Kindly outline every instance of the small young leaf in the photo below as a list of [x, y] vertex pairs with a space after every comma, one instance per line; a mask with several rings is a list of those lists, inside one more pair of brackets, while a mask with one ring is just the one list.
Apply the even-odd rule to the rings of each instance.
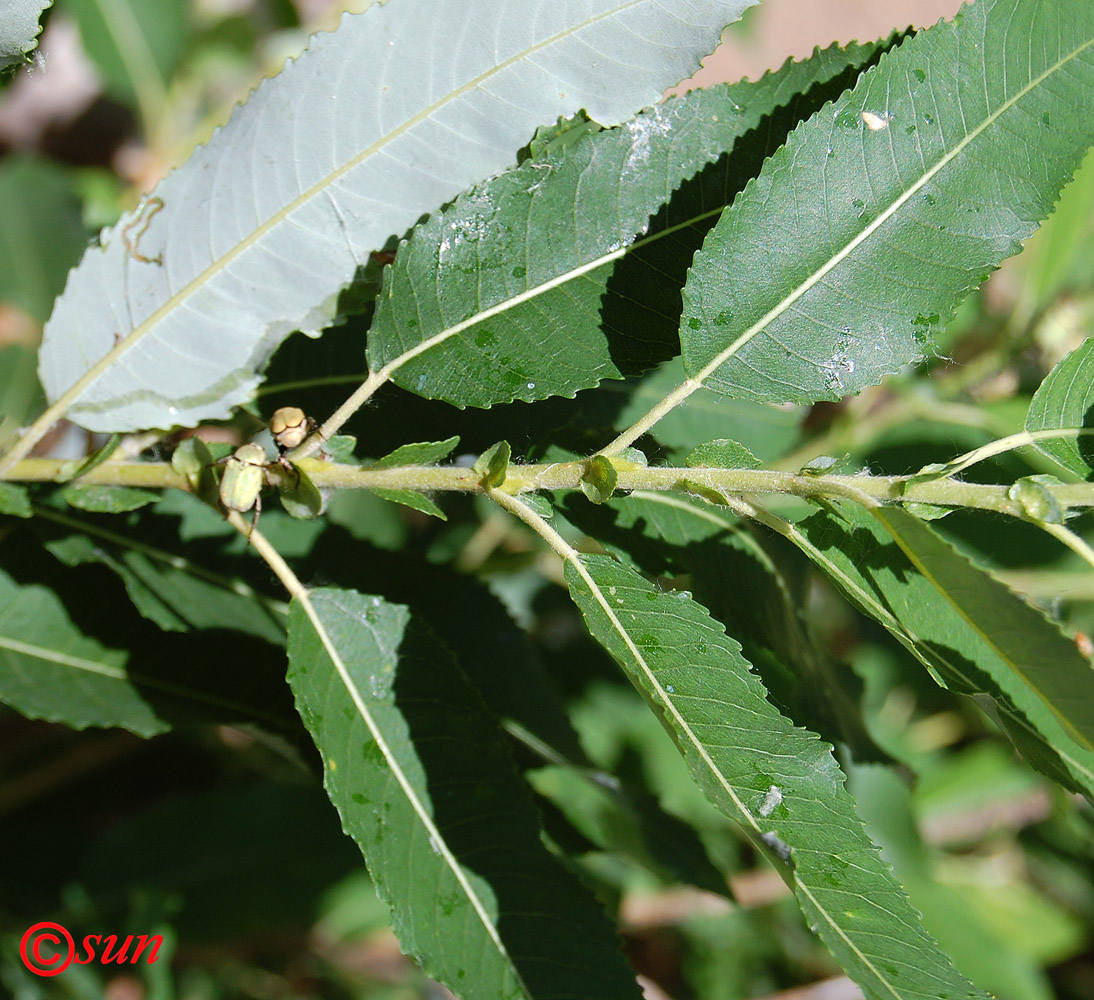
[[591, 502], [595, 504], [601, 504], [610, 499], [615, 489], [617, 480], [617, 472], [611, 461], [603, 456], [595, 456], [584, 464], [584, 469], [581, 479], [581, 489]]
[[103, 445], [90, 455], [82, 459], [66, 462], [62, 464], [57, 480], [59, 482], [69, 482], [78, 478], [101, 464], [111, 456], [118, 446], [121, 440], [120, 434], [112, 434]]
[[526, 493], [521, 495], [521, 501], [533, 510], [537, 515], [546, 519], [550, 519], [554, 513], [554, 508], [550, 501], [543, 495], [534, 493]]
[[758, 458], [742, 444], [730, 439], [718, 439], [697, 446], [685, 459], [685, 464], [692, 468], [737, 468], [750, 469], [759, 468], [762, 464]]
[[28, 518], [32, 516], [33, 512], [27, 488], [18, 484], [2, 482], [0, 486], [0, 514]]
[[1061, 485], [1059, 480], [1054, 477], [1045, 475], [1034, 475], [1021, 478], [1006, 491], [1008, 498], [1020, 504], [1027, 519], [1040, 523], [1063, 524], [1063, 509], [1049, 487], [1053, 485]]
[[402, 505], [442, 520], [447, 520], [447, 516], [442, 509], [436, 503], [423, 493], [414, 490], [404, 489], [397, 489], [375, 488], [371, 492], [376, 496], [384, 500]]
[[62, 497], [72, 507], [89, 512], [114, 514], [132, 511], [159, 500], [161, 495], [156, 492], [130, 487], [75, 483], [65, 487], [61, 492]]
[[292, 602], [289, 625], [289, 678], [302, 718], [315, 739], [323, 761], [326, 787], [346, 830], [362, 850], [378, 892], [393, 908], [393, 926], [404, 950], [418, 958], [426, 972], [468, 997], [532, 999], [544, 996], [589, 996], [637, 1000], [639, 993], [616, 945], [613, 931], [589, 893], [552, 858], [541, 843], [538, 818], [495, 724], [442, 645], [401, 606], [349, 591], [322, 588]]
[[453, 436], [443, 441], [414, 443], [403, 445], [373, 463], [372, 468], [384, 468], [408, 465], [434, 465], [449, 455], [459, 443], [459, 436]]
[[309, 519], [316, 517], [322, 512], [323, 500], [320, 492], [311, 479], [303, 470], [295, 467], [290, 472], [286, 472], [278, 485], [278, 495], [284, 509], [294, 518]]
[[473, 465], [473, 470], [480, 478], [482, 485], [486, 488], [493, 488], [500, 487], [505, 481], [511, 456], [511, 449], [509, 443], [505, 441], [499, 441], [480, 455]]
[[1082, 479], [1089, 479], [1094, 473], [1094, 338], [1088, 338], [1082, 345], [1063, 358], [1046, 377], [1032, 398], [1025, 423], [1027, 431], [1060, 430], [1064, 432], [1057, 438], [1037, 439], [1033, 442], [1037, 448]]

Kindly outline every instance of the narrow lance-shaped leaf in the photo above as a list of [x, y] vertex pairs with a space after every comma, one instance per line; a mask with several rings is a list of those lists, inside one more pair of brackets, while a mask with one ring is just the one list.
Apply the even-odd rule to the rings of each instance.
[[[860, 68], [878, 54], [880, 44], [818, 51], [809, 61], [793, 62], [759, 80], [695, 91], [644, 112], [618, 128], [597, 132], [575, 126], [533, 159], [472, 190], [416, 228], [388, 270], [369, 340], [369, 364], [374, 371], [393, 364], [392, 380], [418, 395], [481, 407], [515, 399], [531, 401], [576, 391], [642, 371], [676, 353], [679, 293], [690, 259], [719, 213], [797, 122], [849, 85]], [[752, 132], [745, 152], [734, 146]]]
[[192, 423], [222, 416], [250, 394], [270, 353], [292, 330], [316, 331], [331, 322], [336, 296], [389, 238], [474, 181], [506, 167], [537, 125], [585, 107], [598, 122], [615, 123], [651, 101], [713, 47], [724, 24], [737, 18], [752, 0], [698, 0], [684, 9], [655, 0], [399, 0], [344, 17], [337, 32], [313, 36], [305, 53], [260, 87], [223, 128], [87, 253], [54, 310], [43, 341], [40, 372], [49, 400], [75, 395], [69, 416], [93, 430], [127, 430]]
[[1034, 442], [1037, 448], [1083, 479], [1090, 478], [1094, 470], [1094, 339], [1087, 339], [1084, 343], [1061, 360], [1046, 377], [1031, 400], [1025, 423], [1026, 430], [1031, 432], [1061, 430], [1059, 438], [1037, 438]]
[[293, 599], [289, 623], [290, 681], [300, 712], [322, 755], [327, 790], [347, 831], [360, 846], [380, 895], [392, 905], [394, 929], [403, 947], [435, 978], [466, 998], [639, 997], [637, 986], [621, 955], [610, 925], [590, 895], [552, 859], [541, 843], [538, 819], [495, 724], [439, 642], [411, 618], [407, 608], [350, 591], [321, 589]]
[[801, 125], [710, 233], [688, 279], [680, 330], [686, 370], [691, 378], [730, 395], [773, 402], [833, 400], [858, 391], [924, 354], [932, 332], [948, 321], [960, 300], [1037, 228], [1094, 139], [1088, 96], [1094, 89], [1094, 4], [1047, 4], [1037, 0], [983, 0], [960, 10], [952, 22], [923, 31], [886, 56], [847, 94]]
[[772, 706], [736, 642], [687, 593], [662, 593], [630, 569], [605, 556], [582, 556], [566, 564], [570, 589], [594, 637], [613, 655], [655, 708], [681, 748], [693, 774], [709, 797], [770, 855], [794, 891], [807, 920], [870, 1000], [984, 998], [955, 971], [922, 926], [918, 916], [864, 831], [829, 746], [807, 731], [795, 727]]
[[944, 684], [962, 695], [990, 695], [1004, 727], [1029, 762], [1067, 787], [1094, 797], [1094, 754], [1089, 747], [1091, 706], [1094, 702], [1094, 670], [1053, 623], [997, 581], [968, 562], [928, 526], [902, 510], [882, 508], [873, 515], [853, 504], [840, 504], [838, 518], [821, 512], [793, 526], [783, 524], [783, 533], [798, 545], [862, 611], [882, 624]]

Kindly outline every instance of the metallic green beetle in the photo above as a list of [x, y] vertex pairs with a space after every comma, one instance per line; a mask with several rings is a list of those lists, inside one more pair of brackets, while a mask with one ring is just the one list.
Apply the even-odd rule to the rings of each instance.
[[243, 513], [253, 508], [255, 512], [248, 537], [256, 525], [261, 511], [261, 492], [267, 483], [268, 455], [263, 445], [252, 442], [241, 446], [228, 458], [219, 485], [220, 502], [227, 509]]

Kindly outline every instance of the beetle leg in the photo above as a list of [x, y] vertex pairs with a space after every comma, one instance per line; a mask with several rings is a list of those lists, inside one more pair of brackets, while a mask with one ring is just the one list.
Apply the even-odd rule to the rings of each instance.
[[252, 521], [247, 534], [248, 543], [250, 544], [251, 536], [257, 525], [262, 507], [261, 496], [260, 494], [255, 498], [254, 511]]

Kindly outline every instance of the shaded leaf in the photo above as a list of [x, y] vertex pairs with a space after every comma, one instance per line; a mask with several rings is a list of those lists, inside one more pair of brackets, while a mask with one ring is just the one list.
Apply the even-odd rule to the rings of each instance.
[[301, 469], [294, 466], [290, 471], [286, 471], [278, 484], [278, 493], [282, 506], [290, 516], [303, 519], [316, 518], [322, 512], [323, 500], [321, 494], [308, 474]]
[[1094, 757], [1081, 733], [1089, 728], [1089, 711], [1094, 699], [1094, 671], [1069, 640], [1037, 610], [960, 555], [924, 523], [895, 507], [879, 509], [876, 517], [852, 504], [839, 504], [839, 518], [821, 512], [784, 531], [862, 611], [883, 625], [930, 670], [940, 683], [963, 695], [990, 695], [1002, 725], [1031, 764], [1068, 787], [1094, 796]]
[[1094, 124], [1084, 96], [1094, 87], [1094, 7], [1046, 5], [1038, 0], [995, 0], [966, 7], [953, 20], [918, 33], [887, 55], [852, 90], [797, 129], [709, 234], [688, 278], [680, 330], [686, 372], [702, 384], [741, 398], [776, 402], [834, 400], [859, 391], [923, 355], [933, 330], [947, 324], [960, 300], [1037, 228], [1094, 139]]
[[29, 518], [33, 515], [27, 487], [12, 483], [0, 483], [0, 514]]
[[[294, 600], [290, 611], [289, 678], [302, 716], [322, 753], [327, 792], [341, 814], [344, 827], [362, 849], [379, 893], [393, 906], [393, 923], [403, 948], [430, 974], [469, 997], [638, 996], [638, 990], [617, 949], [612, 930], [591, 897], [561, 869], [540, 844], [538, 821], [490, 718], [436, 640], [413, 622], [406, 608], [350, 591], [323, 589]], [[574, 935], [583, 943], [579, 951], [572, 949]]]
[[4, 702], [28, 717], [60, 722], [78, 730], [91, 726], [121, 726], [140, 736], [150, 736], [170, 728], [136, 690], [127, 673], [127, 652], [108, 648], [78, 632], [54, 592], [37, 585], [19, 587], [8, 575], [0, 571], [0, 695]]
[[177, 632], [196, 630], [229, 629], [243, 632], [277, 645], [284, 645], [285, 605], [256, 591], [243, 581], [230, 575], [231, 571], [221, 563], [214, 568], [201, 563], [198, 547], [192, 544], [187, 558], [169, 550], [156, 547], [147, 527], [139, 542], [87, 522], [70, 534], [46, 541], [46, 548], [69, 567], [97, 562], [113, 570], [123, 581], [129, 598], [140, 613], [162, 629]]
[[571, 592], [595, 638], [613, 655], [658, 713], [686, 756], [693, 776], [709, 797], [771, 858], [796, 895], [807, 921], [869, 998], [985, 997], [960, 977], [921, 926], [919, 918], [863, 828], [829, 747], [810, 732], [796, 728], [766, 700], [764, 689], [735, 644], [687, 593], [661, 593], [632, 570], [605, 556], [581, 556], [579, 565], [567, 562], [566, 572]]

